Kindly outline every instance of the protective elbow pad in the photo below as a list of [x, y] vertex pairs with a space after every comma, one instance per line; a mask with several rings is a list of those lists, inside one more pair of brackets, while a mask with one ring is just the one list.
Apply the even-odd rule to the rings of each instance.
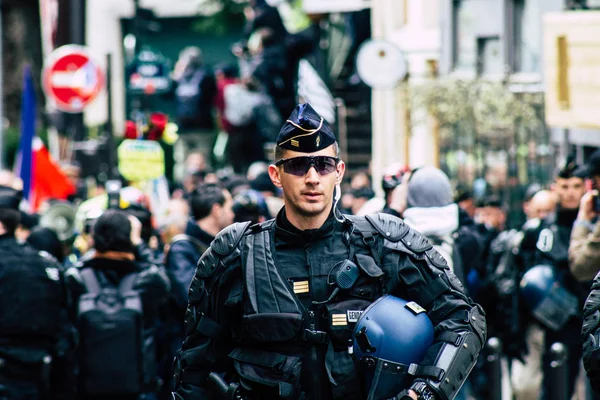
[[433, 366], [417, 367], [412, 371], [409, 367], [409, 373], [414, 372], [417, 378], [426, 382], [431, 389], [436, 393], [438, 399], [443, 400], [449, 400], [453, 399], [462, 386], [475, 364], [477, 360], [481, 347], [480, 339], [473, 332], [463, 332], [455, 334], [455, 342], [447, 342], [443, 345]]

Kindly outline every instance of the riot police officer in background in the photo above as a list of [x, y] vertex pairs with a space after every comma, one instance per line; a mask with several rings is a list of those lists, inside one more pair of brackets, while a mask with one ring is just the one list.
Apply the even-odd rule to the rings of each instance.
[[[386, 398], [448, 400], [453, 399], [471, 370], [486, 339], [484, 312], [465, 295], [462, 286], [444, 260], [424, 237], [393, 216], [380, 214], [363, 217], [341, 215], [334, 204], [340, 197], [339, 187], [345, 171], [345, 163], [338, 158], [338, 146], [331, 128], [307, 103], [296, 107], [278, 135], [274, 163], [268, 167], [271, 180], [284, 191], [285, 206], [274, 219], [259, 224], [237, 223], [223, 230], [200, 259], [189, 292], [189, 303], [186, 314], [186, 339], [176, 359], [176, 398], [189, 400], [235, 394], [252, 399], [377, 399]], [[424, 358], [405, 369], [399, 365], [386, 372], [392, 364], [369, 362], [367, 357], [360, 360], [349, 354], [348, 347], [359, 315], [370, 305], [387, 294], [409, 301], [404, 307], [415, 314], [426, 312], [435, 328], [434, 342], [423, 352]], [[375, 381], [364, 378], [389, 374], [397, 374], [397, 383], [408, 376], [408, 387], [398, 387], [392, 395], [382, 395]], [[367, 329], [361, 340], [362, 353], [381, 351], [389, 331], [381, 331], [376, 341]], [[384, 315], [398, 316], [392, 305]]]
[[21, 200], [21, 192], [1, 185], [0, 190], [0, 399], [18, 400], [23, 399], [71, 399], [73, 386], [73, 367], [68, 360], [72, 352], [72, 330], [69, 321], [68, 297], [62, 268], [55, 259], [47, 253], [39, 252], [26, 244], [18, 244], [15, 238], [15, 230], [19, 223], [19, 204]]
[[[567, 348], [568, 356], [568, 396], [572, 395], [579, 370], [582, 343], [579, 334], [582, 323], [581, 309], [590, 284], [580, 283], [574, 278], [569, 269], [568, 250], [572, 228], [577, 216], [580, 201], [585, 192], [584, 180], [579, 174], [581, 170], [573, 160], [568, 160], [564, 167], [557, 171], [552, 188], [558, 199], [556, 211], [543, 220], [533, 220], [525, 225], [517, 262], [521, 271], [521, 301], [530, 316], [530, 324], [527, 335], [528, 354], [523, 364], [517, 361], [513, 364], [513, 378], [528, 376], [532, 374], [539, 375], [540, 366], [543, 362], [543, 392], [548, 393], [551, 389], [549, 375], [550, 364], [548, 360], [550, 347], [557, 342], [563, 343]], [[545, 285], [549, 288], [546, 292], [534, 289]], [[536, 379], [528, 379], [527, 387], [531, 385]], [[540, 393], [539, 388], [531, 388], [532, 392]]]

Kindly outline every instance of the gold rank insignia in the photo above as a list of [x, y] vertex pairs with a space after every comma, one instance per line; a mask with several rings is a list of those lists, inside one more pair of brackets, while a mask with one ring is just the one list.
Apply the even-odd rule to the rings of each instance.
[[321, 135], [317, 135], [315, 145], [316, 143], [316, 147], [319, 147], [321, 140]]
[[343, 326], [347, 325], [347, 319], [346, 314], [332, 314], [332, 326]]
[[299, 147], [299, 141], [294, 139], [293, 138], [290, 142], [291, 145], [295, 147]]
[[417, 315], [426, 311], [425, 309], [415, 302], [410, 302], [405, 305], [405, 307], [408, 309], [416, 315]]
[[298, 282], [293, 282], [293, 290], [295, 294], [299, 294], [308, 293], [309, 291], [309, 282], [307, 281], [296, 281]]

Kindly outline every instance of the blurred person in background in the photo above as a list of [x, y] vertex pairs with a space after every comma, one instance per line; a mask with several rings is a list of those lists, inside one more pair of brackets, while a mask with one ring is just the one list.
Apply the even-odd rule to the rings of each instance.
[[255, 180], [259, 175], [268, 171], [268, 163], [264, 161], [258, 161], [251, 164], [248, 169], [246, 177], [251, 182]]
[[402, 195], [395, 193], [404, 190], [399, 188], [404, 174], [411, 171], [409, 167], [399, 163], [395, 163], [385, 168], [382, 179], [382, 186], [385, 198], [385, 205], [382, 212], [399, 217], [401, 216], [396, 210], [400, 204], [392, 205], [392, 201], [402, 198]]
[[598, 189], [600, 188], [600, 150], [596, 150], [590, 157], [587, 163], [586, 174], [591, 180], [592, 190], [587, 191], [581, 199], [578, 215], [574, 223], [569, 250], [570, 269], [574, 277], [581, 281], [589, 281], [593, 279], [600, 270], [600, 230], [598, 220], [600, 213], [600, 202]]
[[21, 244], [16, 241], [15, 234], [20, 219], [19, 206], [22, 197], [22, 193], [9, 187], [0, 186], [0, 387], [0, 398], [14, 400], [51, 399], [73, 399], [75, 384], [75, 368], [73, 354], [75, 343], [70, 317], [72, 312], [63, 268], [54, 258], [26, 244]]
[[27, 243], [39, 251], [44, 251], [53, 257], [61, 264], [63, 264], [66, 256], [64, 250], [63, 245], [59, 239], [57, 234], [51, 229], [46, 227], [35, 227], [27, 239]]
[[281, 196], [278, 188], [274, 185], [269, 176], [268, 172], [263, 172], [258, 174], [255, 179], [250, 182], [251, 188], [261, 193], [267, 205], [269, 212], [270, 216], [277, 215], [283, 206], [284, 205], [284, 201]]
[[351, 189], [370, 188], [372, 187], [371, 177], [367, 171], [360, 171], [352, 175], [351, 179], [350, 184]]
[[235, 215], [234, 222], [246, 222], [248, 221], [254, 224], [263, 222], [271, 218], [267, 205], [261, 193], [251, 189], [247, 189], [240, 192], [233, 197], [233, 202], [232, 209]]
[[268, 28], [272, 29], [276, 37], [281, 41], [285, 40], [288, 33], [284, 26], [283, 21], [277, 9], [269, 5], [266, 0], [250, 0], [244, 11], [247, 23], [244, 29], [245, 38], [249, 39], [252, 33], [261, 28]]
[[536, 192], [528, 202], [527, 212], [529, 220], [538, 219], [545, 219], [550, 215], [555, 212], [557, 206], [556, 201], [556, 196], [549, 190], [541, 190]]
[[262, 87], [254, 75], [242, 79], [240, 83], [228, 85], [224, 92], [224, 115], [230, 125], [229, 138], [227, 146], [228, 160], [236, 173], [244, 173], [253, 162], [265, 161], [264, 145], [269, 142], [273, 142], [278, 128], [282, 122], [280, 115], [274, 104], [274, 100]]
[[[136, 247], [142, 243], [142, 223], [122, 210], [111, 209], [104, 212], [96, 221], [93, 228], [94, 256], [67, 271], [69, 290], [72, 296], [72, 305], [85, 304], [77, 307], [78, 320], [87, 322], [78, 324], [80, 340], [79, 352], [78, 398], [84, 400], [114, 399], [119, 400], [139, 399], [142, 393], [155, 394], [157, 389], [157, 361], [155, 331], [161, 305], [167, 300], [170, 284], [163, 268], [143, 260], [136, 260]], [[135, 294], [141, 301], [141, 324], [133, 324], [129, 317], [134, 315], [132, 302], [126, 306], [128, 313], [119, 312], [119, 318], [111, 318], [108, 326], [94, 321], [101, 321], [102, 310], [99, 306], [92, 318], [83, 318], [83, 314], [90, 308], [89, 296], [102, 296], [106, 294], [103, 290], [117, 287], [128, 300]], [[102, 303], [98, 297], [94, 297], [94, 304]], [[132, 342], [132, 337], [140, 338]]]
[[255, 31], [252, 35], [249, 42], [250, 53], [252, 57], [248, 69], [247, 76], [256, 78], [256, 87], [271, 98], [277, 111], [281, 119], [293, 109], [296, 95], [295, 92], [295, 78], [297, 65], [291, 62], [288, 50], [275, 31], [270, 28], [264, 27]]
[[[460, 281], [466, 286], [466, 279], [465, 266], [462, 253], [455, 243], [454, 234], [459, 229], [458, 214], [458, 206], [453, 202], [452, 189], [449, 179], [442, 171], [434, 167], [422, 167], [404, 174], [398, 190], [394, 191], [392, 205], [397, 213], [401, 215], [407, 224], [428, 238], [435, 248], [446, 260], [448, 264]], [[477, 249], [468, 249], [472, 252]]]
[[507, 213], [506, 208], [502, 202], [496, 196], [489, 196], [482, 199], [478, 204], [476, 213], [477, 221], [493, 236], [495, 236], [506, 229], [506, 221]]
[[177, 112], [177, 123], [181, 134], [191, 130], [210, 130], [214, 128], [214, 122], [212, 113], [213, 109], [213, 104], [216, 93], [216, 86], [214, 74], [211, 69], [204, 64], [202, 52], [199, 48], [194, 46], [185, 48], [181, 51], [173, 72], [172, 77], [175, 84], [175, 93]]
[[[582, 324], [581, 311], [589, 289], [589, 283], [578, 282], [570, 271], [568, 252], [573, 225], [579, 212], [579, 205], [585, 192], [585, 186], [580, 169], [572, 156], [556, 171], [552, 191], [558, 200], [556, 210], [538, 223], [526, 224], [516, 260], [519, 276], [524, 276], [533, 268], [544, 265], [550, 266], [557, 279], [555, 286], [560, 285], [565, 291], [565, 299], [559, 304], [550, 301], [546, 306], [547, 310], [557, 309], [557, 313], [543, 318], [539, 316], [540, 310], [523, 307], [527, 311], [525, 324], [521, 330], [526, 333], [526, 344], [521, 350], [524, 357], [521, 362], [517, 357], [513, 363], [512, 376], [514, 392], [517, 398], [530, 399], [529, 395], [540, 395], [547, 396], [552, 387], [550, 380], [552, 376], [548, 360], [550, 347], [557, 342], [563, 343], [567, 350], [567, 364], [568, 376], [567, 383], [568, 399], [574, 393], [576, 380], [578, 375], [582, 352], [582, 340], [580, 335]], [[521, 292], [527, 283], [518, 278], [521, 283]], [[523, 304], [530, 304], [528, 298], [522, 297]]]
[[216, 80], [217, 90], [215, 98], [215, 106], [218, 114], [219, 128], [229, 134], [233, 127], [225, 116], [225, 90], [228, 85], [239, 83], [239, 72], [236, 64], [227, 64], [217, 67], [215, 77], [216, 75]]
[[368, 206], [371, 200], [375, 199], [375, 193], [370, 186], [363, 186], [351, 190], [351, 194], [353, 199], [350, 211], [352, 215], [363, 215], [375, 213], [381, 210], [382, 202], [377, 202], [374, 209]]
[[176, 119], [179, 137], [174, 146], [175, 174], [175, 179], [180, 179], [192, 173], [184, 174], [181, 170], [190, 149], [197, 149], [209, 155], [215, 138], [215, 125], [213, 116], [214, 108], [214, 101], [217, 90], [214, 74], [210, 68], [204, 64], [201, 49], [192, 46], [182, 50], [176, 63], [172, 75], [176, 107]]
[[527, 220], [534, 218], [538, 218], [532, 214], [532, 212], [530, 204], [535, 194], [543, 189], [541, 185], [537, 183], [529, 184], [525, 190], [525, 193], [522, 206], [523, 211]]
[[[221, 230], [233, 223], [234, 217], [231, 194], [227, 190], [216, 184], [205, 183], [198, 186], [189, 198], [191, 217], [187, 221], [185, 232], [172, 237], [165, 264], [168, 275], [171, 281], [171, 294], [167, 324], [170, 347], [170, 354], [166, 359], [171, 362], [176, 352], [181, 346], [184, 336], [183, 320], [188, 301], [188, 290], [195, 271], [198, 260]], [[171, 369], [165, 365], [165, 382], [169, 382], [171, 377]], [[165, 390], [171, 390], [169, 383]]]
[[26, 242], [33, 229], [39, 224], [40, 217], [36, 214], [20, 211], [21, 216], [19, 225], [15, 233], [18, 242], [22, 243]]

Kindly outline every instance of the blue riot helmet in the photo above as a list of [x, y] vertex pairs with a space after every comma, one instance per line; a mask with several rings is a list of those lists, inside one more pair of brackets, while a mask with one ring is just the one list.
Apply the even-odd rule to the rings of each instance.
[[427, 351], [434, 341], [434, 327], [424, 309], [415, 302], [409, 302], [391, 295], [387, 295], [380, 298], [369, 306], [363, 313], [355, 326], [353, 334], [353, 355], [361, 362], [366, 378], [366, 386], [368, 390], [368, 400], [386, 399], [394, 397], [409, 386], [411, 382], [409, 371], [411, 364], [417, 365], [422, 361]]
[[553, 266], [549, 265], [536, 265], [526, 272], [520, 282], [520, 297], [522, 302], [536, 320], [548, 328], [556, 331], [562, 328], [571, 316], [577, 315], [578, 311], [578, 299], [564, 287], [558, 274]]

